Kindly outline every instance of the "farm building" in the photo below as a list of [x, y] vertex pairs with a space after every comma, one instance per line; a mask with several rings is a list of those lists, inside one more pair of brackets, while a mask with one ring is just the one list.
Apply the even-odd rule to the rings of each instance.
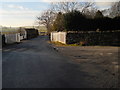
[[37, 29], [31, 28], [20, 28], [16, 31], [18, 32], [14, 32], [10, 31], [6, 33], [7, 32], [2, 33], [2, 45], [4, 46], [6, 44], [19, 43], [21, 42], [21, 40], [34, 38], [38, 36], [39, 34]]
[[22, 38], [25, 39], [29, 39], [37, 37], [39, 34], [37, 29], [33, 28], [20, 28], [19, 30], [21, 38], [22, 40]]
[[27, 34], [26, 37], [28, 39], [34, 38], [38, 36], [39, 34], [37, 29], [31, 28], [25, 28], [26, 34]]

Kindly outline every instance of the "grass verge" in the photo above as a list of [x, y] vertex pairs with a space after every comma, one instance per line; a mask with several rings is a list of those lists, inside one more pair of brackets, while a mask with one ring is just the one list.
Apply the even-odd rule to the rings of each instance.
[[62, 46], [60, 47], [65, 46], [79, 46], [83, 47], [81, 46], [86, 47], [94, 47], [99, 48], [101, 47], [108, 48], [106, 47], [110, 48], [108, 47], [116, 48], [117, 47], [119, 50], [120, 48], [119, 46], [103, 46], [98, 45], [94, 46], [94, 45], [89, 46], [85, 46], [77, 43], [75, 44], [64, 44], [60, 42], [56, 42], [48, 41], [47, 42], [56, 46], [60, 46], [58, 47]]
[[56, 42], [48, 41], [48, 43], [54, 44], [56, 46], [82, 46], [78, 44], [64, 44], [60, 42]]

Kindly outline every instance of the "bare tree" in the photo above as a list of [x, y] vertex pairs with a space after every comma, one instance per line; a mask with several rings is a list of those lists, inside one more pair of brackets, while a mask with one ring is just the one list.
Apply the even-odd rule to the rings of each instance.
[[70, 12], [76, 10], [81, 11], [81, 13], [85, 14], [89, 14], [87, 15], [91, 16], [89, 15], [94, 16], [97, 11], [96, 6], [95, 8], [95, 3], [91, 2], [68, 2], [64, 1], [66, 2], [59, 2], [51, 3], [51, 7], [53, 11], [54, 10], [56, 12], [61, 12], [65, 13]]
[[65, 13], [70, 12], [74, 10], [78, 10], [79, 8], [79, 3], [77, 2], [53, 2], [55, 3], [51, 3], [51, 7], [52, 7], [54, 11], [58, 12], [62, 12]]
[[85, 2], [81, 4], [82, 12], [83, 14], [89, 7], [93, 7], [94, 3], [92, 2]]
[[53, 24], [54, 20], [55, 20], [58, 13], [59, 12], [66, 13], [76, 10], [80, 11], [84, 14], [90, 14], [90, 12], [84, 13], [88, 10], [90, 10], [88, 8], [93, 6], [94, 4], [91, 2], [83, 2], [85, 3], [79, 2], [69, 2], [63, 1], [65, 2], [52, 2], [51, 5], [50, 9], [44, 12], [39, 16], [37, 16], [37, 22], [39, 26], [41, 25], [45, 25], [48, 31], [48, 34], [50, 32], [51, 28], [51, 27]]
[[94, 18], [95, 15], [97, 11], [98, 11], [94, 2], [85, 2], [81, 4], [81, 10], [82, 14], [83, 14], [89, 18]]
[[110, 17], [113, 17], [120, 16], [120, 0], [119, 2], [115, 2], [113, 6], [111, 8]]
[[49, 34], [51, 26], [54, 20], [55, 14], [52, 10], [48, 9], [50, 10], [45, 11], [39, 16], [37, 16], [37, 24], [40, 25], [38, 26], [43, 25], [47, 28]]
[[49, 10], [48, 8], [48, 10], [43, 12], [40, 16], [37, 16], [37, 23], [40, 27], [40, 25], [45, 25], [48, 31], [48, 34], [51, 30], [51, 26], [53, 25], [54, 20], [55, 20], [58, 13], [59, 12], [64, 12], [65, 13], [78, 9], [78, 2], [53, 2], [55, 3], [51, 3], [51, 6]]

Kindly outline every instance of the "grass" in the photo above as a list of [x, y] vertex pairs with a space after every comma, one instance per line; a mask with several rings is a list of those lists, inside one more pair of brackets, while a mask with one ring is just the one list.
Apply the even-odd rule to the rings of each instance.
[[59, 42], [48, 41], [48, 43], [55, 44], [53, 45], [60, 46], [80, 46], [82, 45], [76, 44], [66, 44]]
[[18, 33], [20, 31], [16, 28], [1, 28], [0, 32], [2, 32], [2, 34], [11, 34]]
[[79, 46], [83, 47], [81, 46], [88, 47], [101, 48], [102, 47], [106, 48], [106, 47], [110, 48], [108, 47], [116, 48], [120, 48], [119, 46], [98, 46], [100, 45], [96, 46], [92, 45], [94, 46], [86, 46], [78, 44], [79, 43], [73, 44], [64, 44], [60, 42], [57, 42], [49, 41], [47, 42], [56, 46], [62, 47], [63, 46]]

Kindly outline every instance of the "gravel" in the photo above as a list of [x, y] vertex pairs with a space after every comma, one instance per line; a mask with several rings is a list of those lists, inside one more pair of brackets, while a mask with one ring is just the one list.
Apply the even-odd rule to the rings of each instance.
[[89, 81], [94, 83], [94, 87], [97, 88], [116, 88], [120, 87], [119, 83], [118, 85], [118, 80], [119, 72], [118, 74], [119, 65], [118, 61], [119, 47], [103, 46], [55, 46], [54, 44], [54, 47], [56, 47], [58, 52], [65, 56], [69, 57], [72, 62], [74, 62], [78, 64], [79, 64], [80, 67], [82, 67], [82, 71], [83, 71], [89, 74], [86, 78], [90, 80]]

